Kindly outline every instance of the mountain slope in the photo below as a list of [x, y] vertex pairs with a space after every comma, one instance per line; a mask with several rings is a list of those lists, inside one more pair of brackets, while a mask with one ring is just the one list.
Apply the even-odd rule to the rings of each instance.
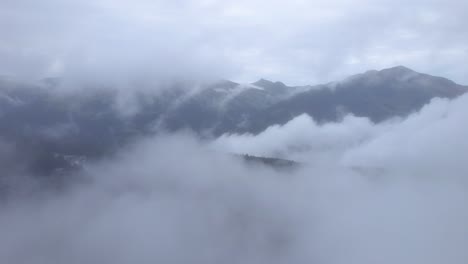
[[304, 92], [299, 93], [289, 98], [271, 106], [251, 117], [251, 123], [255, 125], [248, 130], [239, 129], [239, 132], [260, 132], [272, 124], [284, 124], [292, 118], [301, 114], [306, 113], [319, 122], [326, 122], [337, 121], [345, 114], [349, 113], [357, 116], [370, 118], [373, 122], [380, 122], [393, 117], [404, 117], [419, 110], [433, 98], [454, 98], [468, 91], [467, 87], [459, 85], [447, 79], [418, 73], [407, 68], [400, 66], [380, 71], [371, 71], [350, 77], [340, 82], [316, 86]]

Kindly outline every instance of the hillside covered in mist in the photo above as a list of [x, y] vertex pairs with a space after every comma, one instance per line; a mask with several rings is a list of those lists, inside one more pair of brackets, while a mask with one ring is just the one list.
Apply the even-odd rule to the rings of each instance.
[[374, 124], [397, 118], [404, 118], [416, 112], [435, 98], [455, 98], [466, 92], [468, 88], [444, 78], [418, 73], [407, 68], [400, 66], [379, 71], [370, 71], [335, 82], [322, 85], [291, 87], [279, 82], [273, 82], [263, 79], [251, 84], [240, 84], [229, 81], [220, 81], [212, 83], [172, 83], [144, 89], [137, 86], [127, 92], [111, 87], [102, 86], [84, 87], [68, 87], [58, 79], [47, 79], [34, 84], [5, 79], [0, 80], [0, 137], [14, 147], [21, 159], [33, 172], [47, 174], [76, 166], [85, 160], [99, 159], [111, 154], [137, 138], [165, 132], [190, 131], [202, 138], [215, 138], [225, 134], [259, 133], [271, 126], [284, 124], [305, 113], [319, 123], [340, 122], [345, 115], [369, 118]]
[[468, 0], [31, 0], [0, 0], [0, 264], [468, 264], [468, 27]]

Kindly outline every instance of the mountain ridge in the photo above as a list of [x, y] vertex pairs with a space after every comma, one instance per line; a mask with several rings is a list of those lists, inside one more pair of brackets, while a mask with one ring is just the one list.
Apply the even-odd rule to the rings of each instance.
[[85, 160], [103, 157], [127, 144], [136, 138], [164, 131], [171, 132], [185, 130], [189, 130], [203, 138], [213, 138], [223, 134], [246, 133], [256, 134], [273, 125], [283, 125], [298, 115], [307, 114], [319, 123], [337, 122], [346, 114], [369, 118], [373, 122], [378, 123], [394, 117], [405, 117], [419, 110], [434, 98], [444, 98], [451, 99], [467, 92], [468, 88], [442, 77], [438, 77], [416, 72], [408, 68], [400, 66], [378, 71], [371, 71], [351, 76], [337, 83], [301, 86], [288, 86], [281, 82], [274, 82], [263, 79], [252, 84], [242, 84], [225, 80], [208, 84], [196, 90], [187, 89], [183, 84], [175, 85], [154, 95], [141, 92], [137, 92], [122, 102], [118, 91], [97, 89], [89, 93], [54, 96], [54, 92], [60, 87], [60, 81], [54, 79], [51, 90], [43, 85], [31, 85], [26, 83], [0, 80], [0, 140], [8, 142], [16, 146], [25, 159], [32, 160], [33, 169], [48, 173], [62, 167], [75, 157], [79, 160]]

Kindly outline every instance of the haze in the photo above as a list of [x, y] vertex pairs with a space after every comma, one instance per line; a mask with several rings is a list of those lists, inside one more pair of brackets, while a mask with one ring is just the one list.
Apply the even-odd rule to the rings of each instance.
[[222, 0], [153, 0], [119, 1], [101, 0], [1, 0], [0, 13], [0, 264], [110, 263], [233, 264], [313, 263], [322, 264], [460, 264], [468, 262], [468, 85], [468, 16], [468, 0], [439, 0], [316, 0], [312, 1]]

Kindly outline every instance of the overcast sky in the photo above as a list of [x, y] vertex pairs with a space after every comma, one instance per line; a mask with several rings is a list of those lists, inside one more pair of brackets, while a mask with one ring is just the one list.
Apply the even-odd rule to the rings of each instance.
[[468, 84], [468, 70], [466, 66], [468, 59], [468, 1], [462, 0], [294, 0], [285, 1], [265, 0], [118, 0], [83, 0], [79, 1], [63, 0], [1, 0], [0, 8], [0, 74], [22, 78], [35, 79], [47, 76], [68, 76], [109, 78], [131, 75], [137, 79], [152, 76], [225, 78], [243, 82], [250, 82], [262, 78], [282, 81], [288, 84], [313, 84], [337, 80], [348, 75], [371, 69], [379, 69], [396, 65], [405, 65], [418, 71], [444, 76], [463, 84]]

